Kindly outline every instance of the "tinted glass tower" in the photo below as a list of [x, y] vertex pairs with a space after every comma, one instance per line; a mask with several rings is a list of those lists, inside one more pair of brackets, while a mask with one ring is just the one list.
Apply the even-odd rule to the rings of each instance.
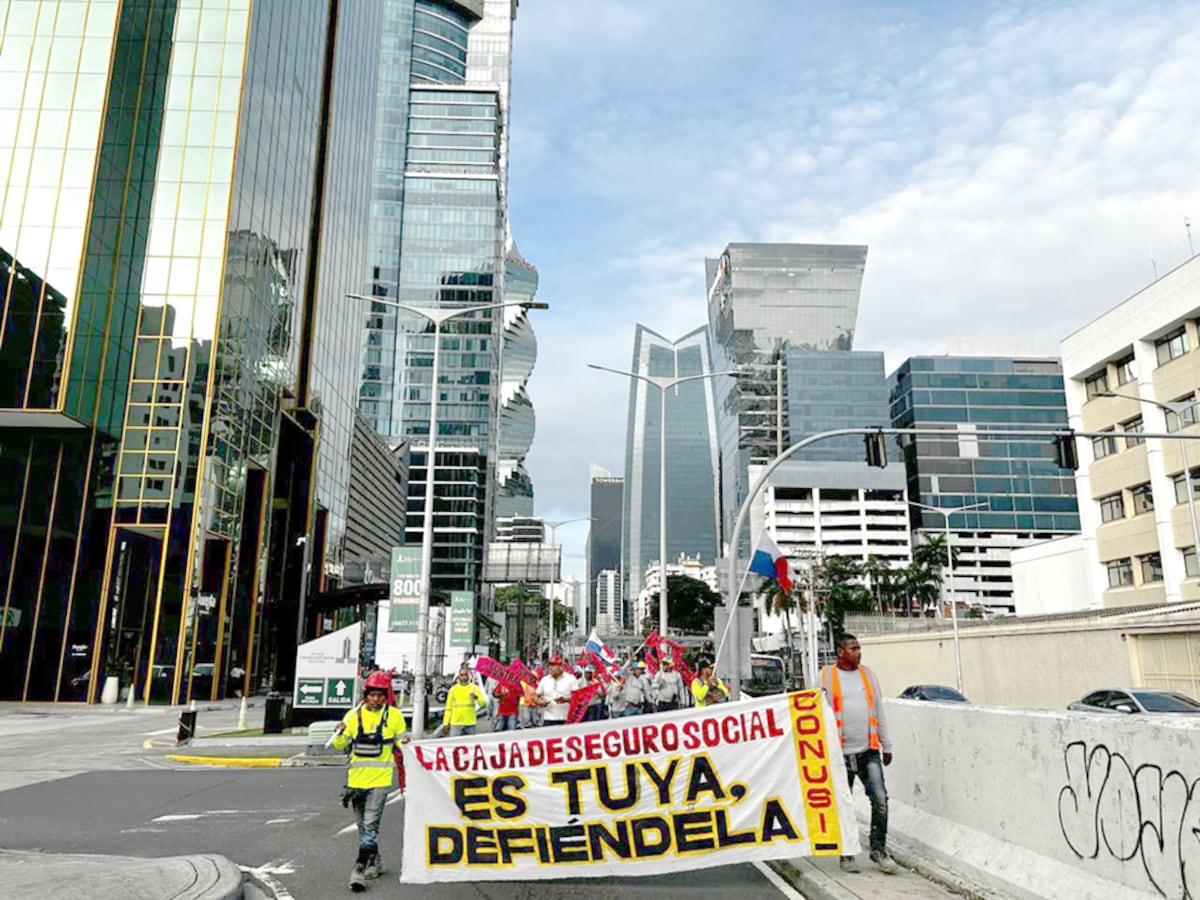
[[[1012, 607], [1012, 578], [1009, 557], [1013, 548], [1079, 531], [1079, 520], [1073, 474], [1058, 467], [1050, 440], [1040, 436], [1026, 440], [987, 437], [990, 430], [1030, 427], [1053, 429], [1068, 426], [1061, 362], [1057, 359], [951, 356], [910, 357], [890, 377], [891, 418], [894, 426], [944, 429], [945, 437], [919, 437], [903, 442], [910, 497], [925, 505], [950, 508], [984, 502], [985, 507], [956, 514], [950, 522], [952, 545], [960, 548], [955, 567], [955, 593], [992, 605]], [[912, 512], [914, 528], [940, 535], [945, 527], [941, 515], [917, 509]]]
[[[512, 27], [516, 9], [514, 0], [384, 0], [383, 57], [375, 109], [378, 124], [372, 176], [368, 294], [415, 307], [466, 308], [504, 303], [510, 297], [531, 295], [537, 280], [519, 255], [509, 262], [506, 202], [508, 114]], [[506, 459], [501, 480], [531, 497], [532, 487], [520, 483], [518, 443], [531, 436], [532, 406], [522, 414], [516, 392], [503, 401], [501, 361], [506, 340], [518, 357], [531, 351], [532, 331], [516, 317], [492, 308], [451, 318], [443, 328], [439, 384], [432, 384], [433, 327], [424, 316], [376, 303], [368, 312], [360, 408], [382, 435], [411, 442], [411, 481], [406, 540], [419, 545], [431, 492], [437, 495], [434, 505], [433, 588], [444, 597], [451, 590], [478, 590], [484, 549], [495, 516], [498, 459]], [[439, 391], [437, 491], [428, 490], [429, 419], [433, 390]], [[502, 454], [498, 424], [501, 402], [506, 402], [507, 443]], [[509, 293], [504, 285], [510, 264], [518, 284]]]
[[[716, 491], [718, 464], [712, 379], [697, 379], [666, 390], [666, 548], [669, 563], [684, 554], [712, 564], [718, 553], [718, 529]], [[659, 391], [639, 379], [630, 379], [624, 506], [623, 559], [628, 587], [623, 596], [634, 597], [641, 591], [646, 566], [660, 558], [660, 521], [661, 403]], [[707, 328], [701, 327], [673, 342], [640, 324], [635, 331], [632, 372], [651, 376], [674, 377], [711, 373]]]
[[748, 466], [765, 464], [787, 445], [786, 354], [789, 350], [851, 350], [868, 248], [856, 245], [730, 244], [719, 258], [706, 259], [708, 319], [714, 369], [738, 371], [738, 377], [714, 380], [720, 459], [720, 508], [722, 540], [727, 538], [749, 489]]
[[[358, 354], [342, 293], [366, 264], [360, 224], [370, 198], [361, 174], [372, 135], [370, 108], [375, 93], [381, 6], [371, 2], [263, 0], [46, 0], [3, 17], [5, 67], [0, 97], [8, 127], [0, 138], [0, 297], [0, 448], [0, 559], [4, 611], [0, 623], [0, 694], [21, 699], [95, 699], [106, 674], [134, 684], [140, 699], [211, 697], [290, 676], [304, 598], [323, 588], [343, 549]], [[247, 673], [237, 686], [226, 675], [235, 665]]]

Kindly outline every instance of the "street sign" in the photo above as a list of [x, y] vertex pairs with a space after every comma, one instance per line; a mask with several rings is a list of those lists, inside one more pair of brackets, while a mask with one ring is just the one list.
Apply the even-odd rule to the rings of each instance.
[[475, 595], [473, 591], [452, 591], [449, 621], [447, 632], [448, 637], [447, 644], [450, 649], [469, 653], [474, 647]]
[[416, 633], [422, 586], [421, 547], [392, 547], [390, 576], [388, 632]]
[[294, 706], [299, 707], [320, 707], [324, 705], [325, 680], [321, 679], [305, 678], [298, 678], [296, 696]]
[[296, 708], [348, 708], [354, 704], [357, 682], [361, 625], [355, 623], [302, 644], [297, 650], [295, 691], [293, 701]]
[[354, 688], [354, 678], [337, 678], [326, 680], [326, 698], [325, 705], [329, 707], [349, 707], [353, 704]]

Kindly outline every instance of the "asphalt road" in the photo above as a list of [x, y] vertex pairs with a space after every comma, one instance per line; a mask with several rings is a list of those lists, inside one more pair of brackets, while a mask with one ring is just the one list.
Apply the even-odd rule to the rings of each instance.
[[[300, 900], [316, 900], [349, 895], [345, 883], [358, 846], [352, 816], [339, 803], [343, 771], [336, 767], [271, 769], [167, 767], [162, 755], [143, 748], [144, 737], [172, 724], [169, 714], [104, 718], [83, 712], [17, 716], [10, 708], [0, 716], [0, 822], [0, 847], [149, 857], [209, 852], [223, 854], [237, 863], [263, 869]], [[370, 895], [415, 900], [479, 897], [497, 900], [599, 900], [603, 898], [651, 898], [655, 900], [693, 900], [699, 894], [743, 900], [778, 900], [784, 895], [754, 866], [742, 865], [637, 879], [578, 879], [543, 882], [402, 886], [393, 872], [370, 887]], [[404, 801], [397, 796], [384, 815], [380, 841], [387, 863], [399, 865]]]

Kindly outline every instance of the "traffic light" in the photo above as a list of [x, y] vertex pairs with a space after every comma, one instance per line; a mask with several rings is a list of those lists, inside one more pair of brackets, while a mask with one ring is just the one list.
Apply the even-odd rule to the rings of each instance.
[[866, 451], [866, 461], [869, 467], [885, 468], [888, 463], [886, 435], [881, 430], [866, 434], [864, 440]]
[[1075, 434], [1072, 430], [1065, 433], [1055, 435], [1054, 442], [1058, 467], [1074, 471], [1079, 468], [1079, 464], [1075, 440]]

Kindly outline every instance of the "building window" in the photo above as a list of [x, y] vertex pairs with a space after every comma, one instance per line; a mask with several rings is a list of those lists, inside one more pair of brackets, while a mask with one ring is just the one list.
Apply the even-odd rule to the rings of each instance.
[[1092, 438], [1094, 456], [1097, 460], [1113, 454], [1117, 452], [1116, 440], [1115, 437], [1105, 436], [1101, 436]]
[[[1138, 416], [1125, 422], [1121, 423], [1121, 430], [1128, 432], [1133, 432], [1140, 433], [1144, 431], [1144, 424], [1142, 416]], [[1125, 438], [1125, 444], [1127, 449], [1141, 445], [1145, 443], [1145, 438], [1141, 437], [1127, 436]]]
[[1113, 588], [1132, 585], [1133, 581], [1131, 562], [1129, 558], [1123, 558], [1109, 561], [1106, 564], [1108, 574], [1109, 586]]
[[1172, 411], [1166, 411], [1165, 416], [1167, 431], [1172, 432], [1178, 431], [1182, 427], [1186, 427], [1196, 424], [1197, 416], [1194, 394], [1187, 394], [1172, 402], [1176, 404], [1189, 404], [1180, 410], [1178, 414]]
[[1200, 576], [1200, 566], [1197, 559], [1196, 549], [1195, 546], [1183, 549], [1183, 558], [1185, 569], [1186, 577], [1196, 577]]
[[1155, 342], [1157, 359], [1160, 366], [1187, 353], [1189, 349], [1188, 337], [1184, 327], [1180, 327], [1169, 334], [1164, 336]]
[[1099, 498], [1102, 521], [1107, 522], [1124, 518], [1124, 504], [1122, 495], [1119, 493], [1118, 493]]
[[1153, 511], [1154, 507], [1154, 500], [1152, 490], [1149, 483], [1145, 483], [1134, 486], [1131, 490], [1132, 503], [1135, 515], [1147, 512]]
[[1163, 580], [1163, 576], [1160, 553], [1151, 553], [1143, 556], [1139, 556], [1138, 559], [1140, 565], [1142, 582], [1147, 583]]
[[[1176, 503], [1181, 504], [1185, 503], [1187, 498], [1187, 478], [1183, 472], [1173, 476]], [[1200, 469], [1192, 469], [1191, 474], [1193, 496], [1200, 495]]]
[[1134, 371], [1134, 357], [1132, 354], [1115, 362], [1116, 380], [1118, 385], [1123, 385], [1136, 380], [1136, 375]]
[[1107, 372], [1105, 368], [1086, 377], [1085, 384], [1086, 394], [1089, 399], [1108, 392]]

